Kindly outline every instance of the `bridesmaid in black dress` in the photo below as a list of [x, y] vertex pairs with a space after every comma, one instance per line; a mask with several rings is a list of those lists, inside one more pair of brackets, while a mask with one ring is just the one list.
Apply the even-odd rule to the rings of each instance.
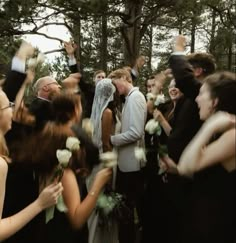
[[204, 82], [196, 99], [199, 109], [200, 118], [205, 121], [202, 127], [194, 138], [186, 148], [180, 158], [179, 164], [175, 167], [170, 158], [163, 159], [173, 171], [175, 169], [180, 175], [193, 177], [193, 185], [189, 202], [189, 207], [186, 208], [187, 214], [181, 231], [183, 243], [235, 243], [236, 241], [236, 181], [236, 127], [236, 108], [233, 101], [236, 95], [236, 83], [235, 74], [227, 72], [221, 72], [209, 76]]

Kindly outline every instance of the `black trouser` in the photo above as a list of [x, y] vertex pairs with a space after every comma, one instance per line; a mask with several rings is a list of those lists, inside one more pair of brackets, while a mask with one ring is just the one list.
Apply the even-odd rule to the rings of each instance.
[[116, 190], [118, 192], [124, 196], [125, 198], [126, 205], [129, 209], [129, 213], [128, 213], [124, 216], [126, 216], [119, 224], [119, 243], [135, 243], [136, 241], [137, 232], [134, 221], [134, 210], [136, 209], [138, 214], [139, 209], [138, 208], [138, 204], [140, 199], [143, 192], [144, 183], [143, 182], [143, 175], [141, 171], [129, 172], [123, 172], [118, 169], [117, 168]]

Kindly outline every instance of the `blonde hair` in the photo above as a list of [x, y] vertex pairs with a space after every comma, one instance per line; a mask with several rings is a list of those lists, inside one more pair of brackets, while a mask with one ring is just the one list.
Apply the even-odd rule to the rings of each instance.
[[118, 79], [123, 77], [125, 78], [127, 82], [132, 83], [132, 78], [130, 72], [129, 72], [125, 69], [118, 69], [114, 71], [109, 75], [110, 80], [111, 79]]

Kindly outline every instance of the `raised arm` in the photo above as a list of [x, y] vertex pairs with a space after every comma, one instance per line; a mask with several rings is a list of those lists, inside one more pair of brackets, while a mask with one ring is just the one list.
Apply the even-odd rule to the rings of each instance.
[[201, 84], [194, 76], [193, 70], [191, 65], [190, 64], [187, 60], [184, 54], [186, 42], [186, 41], [185, 37], [181, 35], [178, 36], [177, 36], [174, 42], [173, 48], [173, 52], [169, 59], [169, 65], [172, 71], [172, 73], [176, 83], [176, 87], [180, 89], [183, 94], [187, 97], [193, 100], [197, 97]]
[[[210, 118], [205, 123], [193, 139], [186, 148], [181, 156], [178, 168], [179, 173], [183, 175], [190, 175], [198, 171], [215, 164], [220, 163], [224, 166], [231, 170], [236, 168], [235, 162], [235, 158], [236, 150], [235, 152], [236, 142], [236, 131], [235, 127], [236, 121], [236, 117], [227, 113], [222, 112], [218, 112]], [[212, 135], [222, 134], [218, 139], [214, 141], [209, 144], [209, 142], [212, 138]]]
[[79, 72], [79, 68], [77, 64], [77, 62], [75, 56], [75, 52], [77, 48], [77, 45], [72, 43], [71, 41], [67, 42], [64, 42], [64, 47], [68, 56], [69, 60], [69, 66], [71, 73], [75, 73]]
[[31, 56], [32, 56], [34, 52], [34, 48], [28, 43], [23, 41], [19, 49], [14, 57], [12, 61], [11, 71], [8, 73], [5, 81], [3, 85], [3, 89], [6, 94], [8, 98], [11, 102], [14, 102], [17, 93], [21, 87], [23, 83], [26, 78], [25, 67], [26, 59]]
[[[77, 46], [71, 42], [64, 42], [64, 46], [68, 56], [69, 60], [69, 67], [72, 74], [79, 73], [80, 71], [80, 69], [75, 57], [75, 53]], [[95, 89], [93, 84], [87, 82], [83, 79], [83, 75], [80, 75], [79, 86], [81, 90], [85, 95], [86, 98], [91, 99], [92, 99], [94, 95]]]
[[34, 72], [30, 70], [28, 72], [25, 80], [17, 94], [15, 100], [15, 106], [13, 112], [13, 120], [20, 123], [27, 123], [27, 121], [34, 121], [34, 117], [30, 114], [27, 112], [27, 108], [25, 107], [23, 99], [24, 97], [25, 90], [28, 84], [31, 84], [34, 78]]

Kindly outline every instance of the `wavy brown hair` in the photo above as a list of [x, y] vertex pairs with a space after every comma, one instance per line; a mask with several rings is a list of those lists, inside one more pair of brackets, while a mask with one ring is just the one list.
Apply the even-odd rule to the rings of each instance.
[[211, 75], [204, 79], [204, 82], [209, 88], [211, 96], [214, 99], [218, 99], [218, 103], [216, 107], [216, 111], [223, 111], [231, 113], [236, 115], [236, 108], [235, 104], [236, 92], [236, 77], [234, 73], [225, 71], [221, 71]]

